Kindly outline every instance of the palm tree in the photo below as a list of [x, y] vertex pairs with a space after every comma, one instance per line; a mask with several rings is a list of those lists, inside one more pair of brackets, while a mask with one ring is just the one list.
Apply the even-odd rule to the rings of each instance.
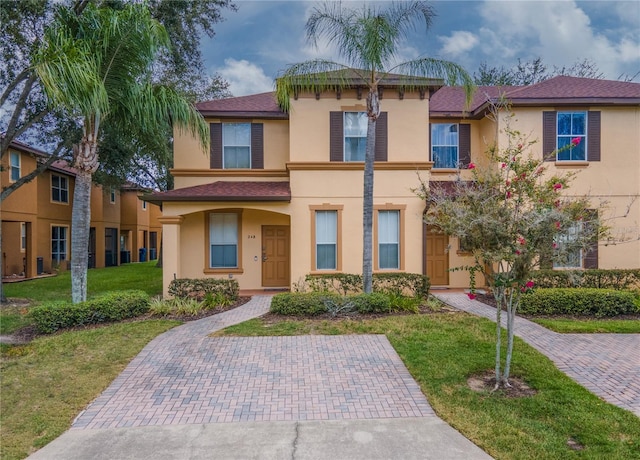
[[105, 121], [119, 125], [136, 124], [140, 132], [153, 132], [171, 121], [184, 129], [188, 129], [206, 146], [208, 142], [208, 129], [201, 116], [188, 101], [169, 88], [151, 84], [152, 67], [159, 52], [170, 46], [165, 28], [151, 17], [148, 7], [141, 3], [126, 4], [119, 9], [89, 5], [80, 16], [64, 6], [57, 9], [53, 23], [46, 31], [43, 46], [37, 55], [35, 68], [51, 104], [65, 109], [82, 122], [83, 136], [73, 147], [73, 166], [77, 171], [72, 213], [71, 250], [72, 299], [75, 304], [86, 299], [89, 230], [90, 226], [90, 200], [92, 177], [100, 165], [98, 145], [102, 125]]
[[292, 65], [281, 74], [276, 83], [276, 91], [278, 102], [283, 109], [288, 111], [290, 107], [290, 97], [297, 91], [321, 91], [331, 89], [343, 89], [354, 84], [354, 77], [358, 84], [368, 86], [367, 105], [367, 134], [364, 173], [363, 210], [363, 276], [364, 292], [369, 293], [372, 289], [372, 248], [374, 163], [376, 122], [380, 112], [378, 89], [380, 82], [392, 74], [401, 74], [403, 86], [407, 89], [411, 89], [424, 82], [425, 77], [445, 79], [448, 84], [463, 84], [469, 101], [473, 90], [473, 81], [464, 69], [455, 63], [426, 57], [396, 64], [400, 42], [407, 38], [407, 33], [419, 22], [429, 28], [435, 13], [427, 2], [398, 2], [386, 8], [375, 5], [367, 5], [358, 10], [347, 9], [336, 3], [328, 4], [314, 9], [306, 25], [307, 37], [315, 46], [320, 38], [325, 38], [332, 44], [336, 45], [338, 54], [346, 63], [339, 63], [327, 60], [318, 59]]

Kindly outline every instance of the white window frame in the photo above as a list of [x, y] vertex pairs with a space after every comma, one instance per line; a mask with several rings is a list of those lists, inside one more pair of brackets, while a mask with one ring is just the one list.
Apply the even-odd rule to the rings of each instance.
[[[431, 123], [431, 159], [434, 163], [433, 169], [453, 169], [458, 168], [460, 158], [459, 149], [460, 131], [458, 123]], [[455, 148], [455, 161], [451, 164], [441, 165], [442, 161], [438, 162], [438, 156], [435, 150], [437, 148]], [[436, 143], [437, 137], [434, 132], [438, 128], [446, 130], [449, 130], [455, 126], [455, 144], [451, 143]], [[445, 138], [450, 136], [446, 133], [445, 134]]]
[[[400, 210], [392, 209], [386, 210], [378, 210], [378, 230], [377, 234], [378, 256], [378, 270], [399, 270], [401, 265], [401, 217], [402, 219]], [[383, 246], [396, 246], [396, 265], [391, 265], [385, 262], [383, 265]], [[393, 228], [393, 222], [390, 222], [382, 216], [390, 216], [395, 214], [395, 230]], [[394, 231], [396, 235], [391, 235]]]
[[[223, 169], [251, 169], [251, 159], [252, 155], [251, 148], [251, 123], [245, 122], [238, 122], [234, 123], [222, 123], [222, 151], [223, 149], [222, 157]], [[248, 148], [248, 166], [228, 166], [227, 153], [227, 148]], [[225, 127], [238, 126], [240, 125], [246, 125], [248, 128], [248, 139], [247, 143], [232, 143], [232, 141], [226, 133], [225, 135]], [[237, 156], [235, 162], [237, 165]]]
[[[52, 262], [59, 263], [62, 261], [67, 260], [68, 248], [68, 226], [51, 226], [51, 252]], [[54, 229], [58, 229], [58, 237], [54, 239]], [[58, 249], [54, 252], [54, 242], [58, 243], [57, 245]], [[63, 243], [64, 247], [64, 251], [60, 250], [60, 243]], [[63, 234], [64, 233], [63, 237], [60, 236], [60, 231], [64, 229]]]
[[[314, 269], [320, 271], [327, 270], [334, 271], [338, 269], [338, 210], [316, 210], [314, 215], [315, 221], [315, 240], [314, 244], [315, 256], [315, 265]], [[319, 264], [320, 259], [319, 254], [320, 247], [328, 247], [333, 245], [333, 266], [328, 265], [320, 267]], [[332, 221], [329, 221], [328, 216], [332, 215]], [[327, 215], [327, 218], [322, 217]]]
[[[581, 141], [577, 146], [573, 146], [568, 149], [569, 157], [568, 159], [561, 159], [559, 155], [566, 155], [567, 150], [556, 153], [556, 161], [560, 162], [567, 161], [587, 161], [587, 152], [588, 116], [588, 111], [558, 111], [556, 115], [556, 149], [558, 150], [567, 145], [571, 144], [572, 140], [579, 137]], [[577, 114], [582, 114], [584, 117], [584, 134], [573, 134], [573, 116]], [[560, 134], [559, 123], [561, 115], [571, 115], [571, 133], [567, 134]], [[583, 158], [573, 158], [575, 152], [583, 151]], [[562, 138], [564, 141], [560, 142]]]
[[[361, 162], [365, 161], [366, 151], [366, 146], [368, 123], [368, 118], [366, 112], [343, 112], [343, 158], [344, 162]], [[362, 158], [354, 158], [349, 147], [348, 139], [359, 139], [365, 147], [365, 150], [362, 155]], [[357, 117], [358, 122], [357, 131], [359, 132], [348, 133], [347, 127], [348, 125], [347, 119], [355, 114]]]
[[26, 252], [27, 242], [26, 222], [21, 222], [20, 225], [20, 252]]
[[[65, 176], [55, 174], [51, 174], [51, 201], [58, 203], [69, 203], [69, 179]], [[58, 199], [55, 199], [54, 194], [54, 190], [58, 190]], [[54, 183], [54, 178], [58, 178], [58, 184], [57, 187]], [[63, 191], [66, 198], [63, 201]]]
[[116, 190], [114, 187], [110, 187], [109, 193], [110, 197], [110, 204], [115, 204], [116, 202]]
[[143, 200], [142, 201], [142, 210], [145, 211], [147, 210], [147, 202]]
[[9, 166], [10, 172], [10, 182], [15, 182], [19, 180], [21, 176], [21, 155], [17, 152], [11, 151], [10, 154], [10, 168]]
[[[240, 268], [240, 215], [237, 213], [211, 213], [209, 216], [209, 269], [236, 269]], [[224, 255], [221, 263], [214, 263], [214, 259], [213, 250], [214, 246], [231, 246], [235, 247], [235, 265], [229, 265], [224, 263]], [[226, 231], [225, 226], [233, 223], [234, 227], [233, 232]], [[215, 226], [222, 223], [222, 231]]]

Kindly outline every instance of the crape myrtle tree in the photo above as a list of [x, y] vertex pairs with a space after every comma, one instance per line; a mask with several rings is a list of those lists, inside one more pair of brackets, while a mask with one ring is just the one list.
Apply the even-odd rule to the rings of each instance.
[[[487, 162], [482, 165], [468, 164], [473, 179], [466, 181], [459, 178], [448, 188], [423, 186], [418, 194], [428, 202], [424, 219], [427, 224], [436, 226], [445, 234], [459, 238], [462, 247], [473, 255], [474, 265], [454, 268], [470, 271], [470, 298], [475, 299], [476, 274], [481, 273], [496, 302], [496, 327], [495, 388], [508, 387], [513, 347], [515, 315], [523, 294], [534, 287], [530, 273], [541, 264], [555, 263], [563, 266], [580, 251], [586, 252], [606, 232], [587, 197], [571, 197], [567, 193], [573, 174], [558, 175], [549, 173], [542, 158], [535, 158], [530, 153], [530, 147], [536, 142], [512, 128], [513, 115], [509, 115], [508, 110], [494, 108], [492, 118], [498, 130], [498, 121], [503, 125], [500, 145], [491, 145], [487, 151]], [[503, 366], [501, 356], [501, 317], [503, 308], [506, 312], [507, 348]], [[579, 148], [580, 138], [575, 138], [564, 149]], [[546, 152], [554, 156], [558, 152]]]
[[345, 60], [341, 63], [328, 60], [318, 59], [291, 65], [276, 80], [277, 103], [287, 112], [290, 107], [290, 97], [297, 91], [316, 91], [344, 89], [355, 83], [367, 87], [366, 112], [368, 118], [364, 172], [363, 207], [363, 278], [364, 292], [370, 293], [372, 289], [372, 269], [373, 190], [376, 123], [380, 113], [380, 102], [378, 94], [378, 84], [391, 73], [403, 75], [406, 88], [410, 89], [423, 82], [425, 77], [445, 79], [448, 84], [463, 84], [469, 100], [473, 90], [472, 79], [461, 66], [451, 62], [425, 57], [402, 63], [397, 63], [400, 46], [410, 30], [420, 23], [429, 28], [435, 15], [434, 9], [425, 2], [412, 1], [383, 5], [366, 4], [360, 9], [350, 9], [335, 3], [326, 3], [322, 6], [314, 9], [306, 24], [307, 39], [314, 45], [323, 38], [336, 47], [338, 55]]
[[53, 107], [62, 107], [79, 121], [82, 127], [82, 138], [73, 147], [73, 167], [77, 170], [72, 214], [71, 255], [72, 301], [76, 303], [86, 299], [87, 258], [90, 218], [90, 198], [92, 179], [100, 164], [98, 141], [103, 123], [107, 121], [125, 127], [134, 123], [141, 132], [152, 131], [170, 121], [175, 125], [188, 130], [206, 146], [208, 142], [208, 129], [201, 116], [189, 102], [170, 87], [152, 83], [152, 68], [158, 54], [170, 45], [165, 28], [151, 16], [149, 9], [144, 4], [132, 3], [118, 9], [88, 5], [80, 16], [63, 7], [57, 10], [52, 24], [46, 31], [43, 44], [35, 56], [36, 71], [50, 103]]

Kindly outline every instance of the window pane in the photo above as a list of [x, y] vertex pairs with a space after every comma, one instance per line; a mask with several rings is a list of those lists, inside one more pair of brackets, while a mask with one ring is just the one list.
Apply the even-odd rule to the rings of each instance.
[[438, 147], [434, 146], [432, 149], [432, 161], [434, 161], [434, 168], [457, 168], [458, 160], [458, 151], [457, 147]]
[[585, 121], [586, 115], [584, 112], [580, 112], [572, 114], [572, 130], [571, 134], [576, 135], [584, 135], [586, 132], [586, 125]]
[[399, 269], [398, 244], [379, 244], [379, 269]]
[[366, 154], [366, 137], [362, 138], [354, 137], [345, 138], [345, 146], [344, 161], [348, 162], [351, 161], [364, 161]]
[[233, 147], [226, 146], [224, 149], [224, 169], [243, 168], [250, 168], [250, 147]]
[[558, 113], [557, 132], [558, 135], [571, 135], [571, 113], [565, 113], [561, 112]]
[[458, 124], [431, 124], [432, 136], [431, 140], [432, 146], [431, 158], [434, 163], [434, 168], [456, 168], [458, 165]]
[[347, 136], [362, 137], [366, 137], [367, 133], [367, 125], [368, 121], [367, 116], [365, 112], [345, 112], [344, 117], [344, 135]]
[[215, 213], [210, 215], [210, 265], [212, 268], [231, 267], [238, 267], [238, 262], [237, 258], [238, 250], [238, 218], [237, 214], [231, 213]]
[[336, 269], [336, 244], [317, 244], [316, 261], [316, 268], [320, 270], [325, 269]]
[[250, 123], [223, 123], [223, 140], [224, 146], [249, 146], [251, 137], [251, 127]]
[[337, 241], [337, 211], [316, 211], [316, 241], [318, 244], [325, 243], [335, 244]]
[[237, 245], [211, 245], [211, 268], [233, 268], [237, 267]]
[[64, 203], [68, 202], [68, 194], [67, 190], [62, 190], [60, 193], [60, 201]]

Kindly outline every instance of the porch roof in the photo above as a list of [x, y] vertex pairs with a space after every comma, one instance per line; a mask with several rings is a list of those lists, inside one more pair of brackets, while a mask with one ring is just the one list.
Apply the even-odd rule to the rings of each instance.
[[184, 188], [163, 192], [155, 192], [140, 198], [146, 201], [157, 204], [171, 201], [178, 202], [201, 201], [223, 201], [227, 202], [242, 201], [282, 201], [291, 202], [290, 183], [285, 181], [275, 182], [253, 181], [218, 181], [212, 183]]

